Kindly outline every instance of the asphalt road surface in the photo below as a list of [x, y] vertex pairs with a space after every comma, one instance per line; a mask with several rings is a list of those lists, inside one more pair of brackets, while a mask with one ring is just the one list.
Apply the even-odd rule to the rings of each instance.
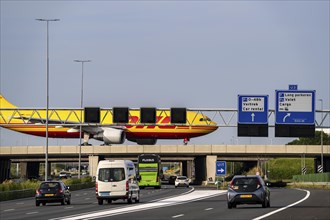
[[271, 208], [262, 208], [261, 205], [238, 205], [237, 208], [227, 209], [226, 191], [197, 188], [178, 188], [176, 189], [172, 186], [165, 186], [161, 190], [147, 189], [141, 190], [141, 199], [139, 204], [127, 204], [121, 200], [119, 200], [111, 204], [98, 205], [95, 197], [95, 193], [94, 189], [76, 191], [72, 192], [72, 205], [62, 205], [55, 203], [44, 206], [36, 207], [33, 198], [8, 201], [0, 203], [0, 219], [51, 219], [55, 220], [66, 219], [131, 219], [135, 220], [140, 219], [176, 219], [180, 220], [203, 219], [231, 219], [236, 220], [255, 219], [253, 220], [265, 219], [269, 220], [288, 219], [307, 220], [322, 219], [326, 220], [330, 219], [330, 190], [305, 190], [278, 188], [271, 188]]

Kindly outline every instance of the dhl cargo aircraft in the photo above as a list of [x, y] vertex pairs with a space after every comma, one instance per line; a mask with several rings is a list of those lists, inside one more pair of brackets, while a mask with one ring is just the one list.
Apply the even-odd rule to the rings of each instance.
[[[192, 138], [202, 136], [211, 133], [219, 127], [205, 115], [191, 111], [187, 111], [187, 124], [183, 125], [174, 125], [170, 123], [170, 110], [156, 110], [156, 125], [151, 124], [145, 125], [139, 123], [140, 117], [140, 110], [129, 110], [129, 123], [121, 126], [113, 125], [112, 120], [112, 113], [109, 113], [109, 110], [101, 109], [100, 114], [101, 122], [97, 124], [82, 124], [82, 136], [84, 139], [84, 145], [88, 145], [88, 140], [91, 138], [102, 141], [107, 145], [114, 144], [122, 144], [126, 139], [138, 144], [151, 145], [156, 144], [157, 139], [183, 139], [185, 145]], [[46, 109], [19, 109], [8, 101], [0, 94], [0, 126], [15, 131], [32, 135], [46, 137]], [[57, 138], [80, 138], [80, 113], [84, 119], [84, 111], [68, 109], [48, 109], [48, 137]]]

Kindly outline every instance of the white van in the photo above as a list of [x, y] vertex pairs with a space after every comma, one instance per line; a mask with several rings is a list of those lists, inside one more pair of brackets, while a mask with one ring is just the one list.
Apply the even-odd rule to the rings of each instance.
[[133, 162], [129, 160], [103, 160], [99, 162], [97, 169], [96, 184], [96, 197], [98, 200], [98, 204], [102, 205], [105, 199], [109, 204], [114, 200], [120, 199], [127, 200], [128, 204], [132, 203], [133, 198], [137, 204], [140, 198], [140, 191], [137, 180], [135, 167]]

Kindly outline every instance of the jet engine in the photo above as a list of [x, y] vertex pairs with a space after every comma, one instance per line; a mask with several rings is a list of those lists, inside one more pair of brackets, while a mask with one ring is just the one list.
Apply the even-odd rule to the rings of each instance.
[[93, 138], [97, 140], [102, 141], [107, 145], [114, 144], [121, 144], [125, 141], [126, 135], [124, 130], [113, 128], [102, 128], [103, 131], [93, 136]]

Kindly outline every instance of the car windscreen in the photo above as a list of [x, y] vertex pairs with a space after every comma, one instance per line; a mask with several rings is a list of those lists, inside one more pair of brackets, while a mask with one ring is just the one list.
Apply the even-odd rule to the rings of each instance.
[[156, 167], [140, 167], [139, 170], [139, 172], [158, 172], [158, 168]]
[[56, 182], [50, 182], [46, 183], [42, 183], [40, 186], [41, 189], [57, 188], [60, 188], [60, 184]]
[[242, 191], [240, 190], [247, 191], [253, 191], [260, 187], [260, 183], [258, 179], [259, 178], [250, 177], [252, 178], [246, 177], [248, 178], [238, 178], [234, 179], [232, 184], [235, 190], [237, 190]]
[[99, 171], [98, 179], [99, 181], [108, 182], [116, 182], [120, 181], [125, 180], [125, 172], [124, 168], [100, 168]]
[[177, 177], [178, 180], [186, 180], [188, 178], [184, 177]]

